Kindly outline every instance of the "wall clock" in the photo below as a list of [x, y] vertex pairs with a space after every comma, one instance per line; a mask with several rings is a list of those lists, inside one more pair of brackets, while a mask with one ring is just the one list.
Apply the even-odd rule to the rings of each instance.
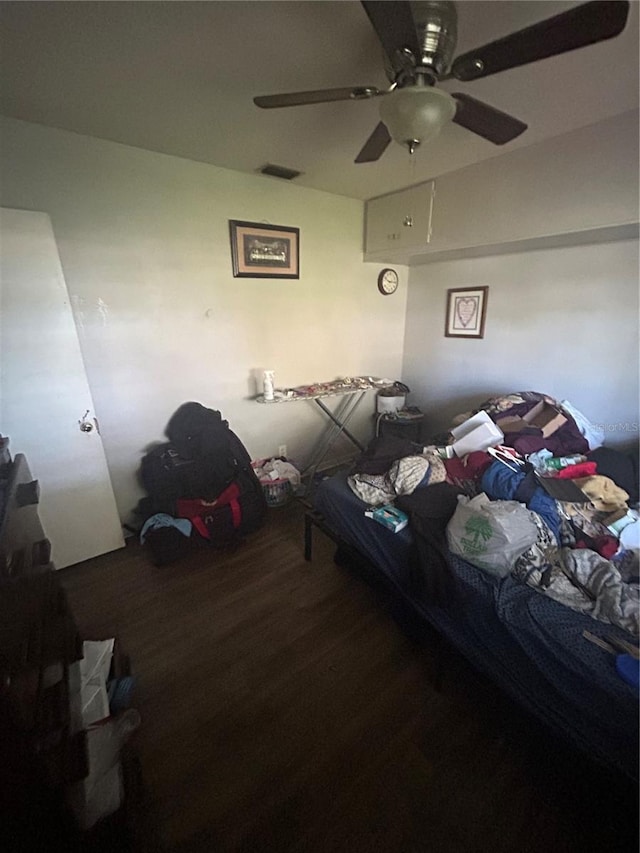
[[399, 280], [397, 272], [395, 270], [388, 268], [383, 268], [379, 274], [378, 279], [378, 290], [384, 295], [389, 295], [395, 292], [398, 286]]

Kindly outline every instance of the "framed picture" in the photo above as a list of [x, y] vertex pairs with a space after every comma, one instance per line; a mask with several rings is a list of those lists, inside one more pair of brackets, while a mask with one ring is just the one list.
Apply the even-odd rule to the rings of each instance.
[[488, 286], [474, 288], [461, 288], [447, 289], [447, 300], [445, 336], [450, 337], [483, 338], [488, 294]]
[[271, 278], [284, 278], [295, 279], [299, 278], [299, 229], [267, 224], [234, 220], [229, 220], [230, 236], [234, 277]]

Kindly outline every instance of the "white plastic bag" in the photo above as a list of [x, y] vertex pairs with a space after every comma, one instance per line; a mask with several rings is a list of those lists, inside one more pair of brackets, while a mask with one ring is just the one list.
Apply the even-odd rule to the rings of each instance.
[[447, 527], [447, 538], [451, 551], [476, 566], [501, 577], [506, 576], [511, 570], [515, 562], [537, 539], [537, 528], [528, 509], [522, 504], [515, 501], [491, 501], [484, 492], [472, 498], [459, 495], [457, 508]]
[[581, 434], [585, 437], [591, 450], [597, 449], [599, 447], [603, 446], [605, 438], [605, 432], [601, 425], [597, 425], [590, 422], [583, 413], [577, 409], [567, 400], [563, 400], [560, 404], [561, 408], [573, 418]]

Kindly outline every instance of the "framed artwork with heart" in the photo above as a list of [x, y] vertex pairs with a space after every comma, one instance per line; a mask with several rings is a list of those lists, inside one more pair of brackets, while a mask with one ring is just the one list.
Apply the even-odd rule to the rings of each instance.
[[447, 303], [445, 333], [447, 337], [483, 338], [488, 294], [488, 286], [473, 288], [456, 288], [447, 290]]

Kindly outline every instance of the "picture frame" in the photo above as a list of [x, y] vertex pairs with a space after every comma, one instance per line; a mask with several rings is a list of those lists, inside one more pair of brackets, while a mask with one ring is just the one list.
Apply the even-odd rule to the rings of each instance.
[[447, 300], [445, 330], [445, 337], [472, 338], [484, 338], [484, 333], [489, 286], [482, 286], [473, 288], [453, 288], [447, 290]]
[[300, 270], [299, 250], [300, 246], [299, 228], [236, 220], [229, 220], [233, 273], [233, 277], [298, 279]]

